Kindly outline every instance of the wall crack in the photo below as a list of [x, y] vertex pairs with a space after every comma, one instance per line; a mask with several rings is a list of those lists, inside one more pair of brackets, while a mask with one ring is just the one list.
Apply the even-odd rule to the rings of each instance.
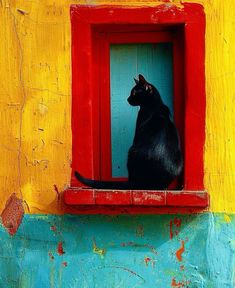
[[23, 196], [21, 188], [22, 186], [21, 168], [22, 146], [22, 132], [23, 120], [23, 116], [26, 100], [26, 95], [23, 77], [23, 49], [19, 34], [17, 27], [17, 21], [16, 17], [12, 11], [12, 9], [10, 5], [9, 5], [8, 9], [11, 16], [13, 20], [13, 26], [18, 45], [19, 51], [19, 58], [20, 56], [19, 63], [19, 80], [22, 92], [23, 98], [22, 96], [22, 101], [20, 107], [20, 111], [19, 132], [19, 139], [17, 163], [17, 169], [18, 187], [21, 199], [23, 200]]

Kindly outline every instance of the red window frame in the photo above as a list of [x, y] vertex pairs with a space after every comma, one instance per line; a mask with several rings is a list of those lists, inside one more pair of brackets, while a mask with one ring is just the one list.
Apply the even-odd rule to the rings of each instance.
[[[67, 189], [64, 197], [65, 203], [72, 205], [129, 205], [203, 207], [208, 206], [208, 196], [204, 189], [203, 178], [204, 174], [203, 159], [203, 151], [205, 136], [205, 73], [204, 69], [205, 47], [205, 17], [202, 5], [185, 3], [179, 8], [173, 5], [161, 5], [151, 8], [98, 7], [91, 7], [75, 5], [71, 5], [72, 45], [72, 167], [71, 188]], [[184, 151], [184, 162], [183, 191], [103, 191], [85, 188], [74, 178], [74, 171], [77, 170], [86, 177], [97, 179], [110, 179], [110, 166], [105, 171], [103, 176], [100, 172], [101, 156], [111, 166], [111, 147], [110, 143], [101, 144], [102, 131], [110, 134], [110, 117], [109, 112], [110, 108], [109, 91], [109, 57], [107, 57], [110, 43], [150, 42], [156, 33], [162, 37], [172, 37], [167, 31], [172, 29], [177, 31], [178, 35], [174, 41], [174, 75], [181, 75], [174, 78], [174, 109], [176, 117], [176, 123], [183, 139]], [[109, 147], [108, 153], [102, 151], [103, 147]], [[140, 38], [135, 38], [135, 33], [139, 33]], [[184, 60], [180, 55], [183, 48]], [[105, 96], [99, 97], [96, 92], [96, 91]], [[184, 91], [182, 98], [180, 91]], [[99, 68], [103, 69], [101, 74]], [[183, 112], [184, 117], [180, 117]]]
[[[100, 152], [98, 146], [96, 150], [96, 155], [101, 155], [99, 164], [99, 159], [96, 159], [96, 163], [100, 166], [96, 168], [100, 171], [100, 179], [105, 180], [116, 180], [119, 178], [112, 178], [112, 163], [111, 140], [111, 122], [110, 99], [110, 45], [113, 44], [150, 43], [154, 44], [159, 43], [172, 43], [173, 51], [174, 97], [174, 116], [176, 125], [180, 132], [181, 139], [183, 140], [184, 134], [183, 122], [184, 108], [183, 101], [184, 101], [182, 84], [183, 70], [183, 55], [182, 50], [183, 50], [180, 31], [165, 31], [166, 27], [160, 26], [164, 30], [156, 31], [144, 31], [147, 28], [143, 26], [138, 26], [138, 29], [143, 31], [139, 32], [126, 32], [128, 27], [122, 26], [121, 28], [123, 32], [118, 32], [112, 33], [109, 26], [109, 31], [103, 28], [96, 31], [96, 42], [99, 56], [98, 63], [100, 69], [99, 73], [103, 78], [99, 80], [100, 90], [100, 105], [99, 109], [100, 113], [100, 119], [96, 119], [96, 121], [100, 121], [100, 137], [101, 141], [95, 141], [100, 143]], [[147, 29], [150, 29], [149, 25]]]

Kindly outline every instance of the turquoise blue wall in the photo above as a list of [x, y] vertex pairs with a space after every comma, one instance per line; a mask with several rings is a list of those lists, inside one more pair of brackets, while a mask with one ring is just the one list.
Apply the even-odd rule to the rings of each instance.
[[160, 93], [163, 100], [168, 106], [173, 114], [173, 94], [172, 45], [171, 43], [159, 43], [155, 44], [133, 44], [111, 45], [110, 50], [110, 60], [111, 102], [111, 123], [112, 157], [112, 177], [127, 177], [127, 170], [126, 166], [128, 150], [132, 143], [135, 130], [135, 126], [138, 109], [138, 107], [132, 107], [127, 103], [127, 99], [135, 83], [133, 77], [138, 78], [138, 74], [143, 74], [147, 81], [156, 86]]
[[[148, 288], [188, 287], [192, 288], [211, 287], [235, 287], [235, 215], [230, 215], [205, 213], [200, 215], [160, 215], [138, 216], [67, 216], [28, 215], [24, 216], [23, 222], [14, 236], [10, 236], [2, 226], [0, 230], [0, 287], [14, 287], [31, 288], [44, 287], [115, 288], [144, 287]], [[181, 249], [184, 242], [185, 250]]]

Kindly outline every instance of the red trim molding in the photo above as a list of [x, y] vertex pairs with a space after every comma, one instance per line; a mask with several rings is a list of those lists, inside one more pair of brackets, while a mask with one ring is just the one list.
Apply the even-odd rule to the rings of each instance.
[[64, 196], [65, 203], [69, 205], [108, 205], [114, 206], [118, 205], [131, 206], [152, 206], [167, 207], [171, 206], [178, 207], [196, 207], [207, 208], [209, 201], [208, 194], [204, 192], [200, 191], [157, 191], [135, 190], [129, 190], [125, 191], [117, 190], [105, 190], [85, 189], [81, 188], [79, 189], [73, 188], [69, 188], [66, 192]]
[[[205, 69], [204, 65], [205, 53], [205, 18], [203, 6], [199, 4], [186, 3], [179, 7], [169, 3], [152, 7], [142, 7], [136, 8], [132, 7], [104, 6], [89, 6], [71, 5], [72, 48], [72, 166], [71, 187], [75, 187], [65, 191], [65, 203], [72, 205], [122, 205], [155, 205], [189, 207], [204, 207], [208, 205], [208, 197], [204, 189], [203, 179], [204, 175], [204, 163], [203, 158], [205, 135], [205, 109], [206, 105], [205, 88]], [[107, 49], [108, 41], [98, 35], [104, 33], [111, 35], [112, 41], [120, 41], [119, 37], [123, 33], [129, 33], [172, 31], [172, 29], [176, 31], [182, 30], [180, 41], [180, 45], [176, 45], [174, 53], [178, 53], [182, 48], [184, 52], [182, 63], [178, 56], [175, 60], [175, 67], [180, 67], [180, 72], [174, 68], [174, 75], [181, 74], [174, 83], [174, 99], [181, 99], [180, 104], [175, 105], [178, 122], [180, 121], [182, 145], [184, 149], [184, 160], [183, 191], [101, 191], [86, 189], [81, 189], [81, 184], [74, 178], [74, 171], [77, 170], [86, 177], [97, 179], [102, 179], [100, 166], [102, 154], [102, 149], [100, 141], [101, 115], [101, 99], [99, 95], [101, 87], [108, 87], [109, 83], [107, 68], [109, 63], [106, 56], [102, 60], [106, 71], [100, 70], [99, 63], [100, 49]], [[183, 98], [178, 93], [183, 87]], [[135, 41], [132, 36], [129, 41]]]

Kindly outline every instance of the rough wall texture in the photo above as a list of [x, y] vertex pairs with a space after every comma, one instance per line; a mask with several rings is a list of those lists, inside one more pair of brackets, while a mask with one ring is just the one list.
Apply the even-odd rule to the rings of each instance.
[[[0, 231], [1, 251], [0, 287], [174, 287], [234, 287], [234, 251], [235, 227], [233, 214], [235, 210], [235, 136], [234, 132], [235, 68], [235, 2], [231, 0], [216, 0], [184, 1], [199, 3], [205, 6], [206, 20], [206, 85], [207, 101], [205, 157], [205, 185], [211, 197], [210, 212], [197, 216], [145, 216], [97, 217], [39, 216], [43, 213], [59, 214], [70, 211], [60, 205], [60, 193], [69, 184], [70, 176], [71, 148], [71, 130], [70, 126], [71, 96], [70, 30], [69, 7], [72, 3], [95, 5], [104, 4], [117, 5], [156, 5], [160, 3], [181, 5], [179, 0], [149, 1], [46, 1], [0, 0], [0, 109], [1, 137], [0, 150], [1, 159], [0, 174], [0, 210], [4, 216], [13, 208], [4, 205], [11, 203], [18, 210], [20, 217], [11, 222], [3, 220], [8, 231], [19, 225], [22, 219], [22, 204], [25, 212], [33, 215], [26, 215], [17, 233], [11, 237], [2, 226]], [[182, 224], [176, 221], [177, 217], [181, 219]], [[16, 199], [10, 203], [8, 199]]]
[[[70, 33], [69, 7], [72, 1], [6, 1], [2, 0], [0, 7], [1, 40], [0, 59], [0, 77], [1, 113], [0, 117], [2, 125], [0, 151], [1, 155], [0, 182], [2, 206], [13, 192], [21, 195], [27, 203], [31, 213], [60, 213], [57, 204], [57, 194], [54, 189], [54, 185], [61, 191], [68, 185], [70, 178], [71, 144], [70, 114], [71, 108], [71, 92]], [[234, 32], [235, 4], [233, 0], [219, 1], [207, 1], [199, 2], [205, 6], [206, 20], [206, 82], [207, 104], [205, 158], [205, 181], [206, 187], [211, 197], [211, 211], [221, 211], [234, 212], [235, 200], [233, 189], [235, 182], [235, 137], [233, 132], [235, 119], [233, 111], [234, 107], [235, 59], [234, 51], [235, 41]], [[81, 4], [127, 4], [125, 1], [88, 1]], [[132, 2], [128, 1], [128, 5], [156, 5], [159, 1], [136, 1]], [[179, 4], [179, 1], [164, 1], [170, 3]]]
[[9, 236], [4, 230], [0, 228], [0, 237], [2, 244], [0, 250], [1, 255], [0, 268], [0, 286], [12, 288], [19, 287], [25, 288], [38, 287], [89, 287], [106, 288], [153, 287], [162, 288], [179, 287], [202, 288], [217, 288], [234, 287], [235, 283], [234, 264], [235, 235], [234, 216], [225, 219], [220, 215], [208, 214], [197, 215], [163, 215], [141, 216], [60, 216], [26, 215], [22, 224], [14, 237]]

